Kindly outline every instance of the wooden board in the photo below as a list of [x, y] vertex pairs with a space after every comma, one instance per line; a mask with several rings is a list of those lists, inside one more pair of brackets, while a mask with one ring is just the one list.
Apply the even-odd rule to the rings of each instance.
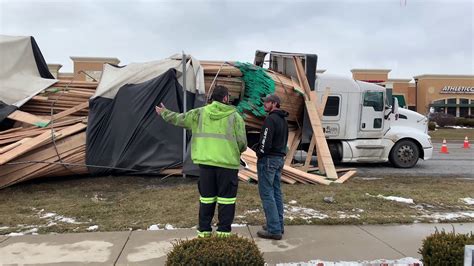
[[344, 182], [355, 175], [357, 172], [352, 170], [350, 171], [349, 171], [345, 174], [336, 180], [335, 183], [342, 183]]
[[285, 165], [290, 165], [292, 161], [298, 147], [300, 143], [301, 139], [301, 130], [297, 130], [293, 139], [292, 145], [291, 146], [286, 156], [285, 161]]
[[89, 104], [88, 100], [87, 102], [83, 102], [83, 103], [69, 109], [65, 110], [64, 111], [57, 114], [53, 115], [53, 120], [56, 120], [69, 115], [76, 112], [86, 108], [88, 108]]
[[45, 120], [38, 117], [32, 114], [18, 110], [14, 111], [14, 112], [7, 116], [7, 118], [17, 121], [33, 125], [40, 127], [44, 127], [48, 125], [49, 121], [50, 120]]
[[46, 141], [50, 141], [53, 136], [58, 140], [63, 137], [65, 137], [80, 131], [86, 128], [86, 125], [82, 123], [77, 124], [73, 125], [53, 133], [47, 131], [38, 136], [31, 139], [27, 141], [21, 145], [0, 155], [0, 165], [2, 165], [9, 161], [22, 155], [29, 151], [34, 149], [42, 144]]

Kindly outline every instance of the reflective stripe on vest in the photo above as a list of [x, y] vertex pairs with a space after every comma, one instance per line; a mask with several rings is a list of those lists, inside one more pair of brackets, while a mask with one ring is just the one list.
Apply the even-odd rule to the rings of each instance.
[[234, 134], [234, 129], [235, 113], [231, 114], [228, 119], [228, 123], [227, 127], [226, 134], [212, 133], [207, 133], [203, 132], [203, 115], [204, 111], [203, 108], [199, 110], [199, 112], [198, 129], [196, 133], [193, 134], [193, 137], [200, 138], [209, 138], [222, 139], [230, 141], [235, 141], [236, 139], [235, 135]]

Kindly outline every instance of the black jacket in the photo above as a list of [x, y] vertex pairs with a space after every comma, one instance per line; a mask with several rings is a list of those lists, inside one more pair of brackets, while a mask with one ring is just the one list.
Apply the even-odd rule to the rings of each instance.
[[256, 153], [258, 158], [261, 158], [267, 155], [280, 156], [284, 157], [287, 152], [288, 130], [288, 125], [286, 119], [288, 115], [287, 111], [281, 110], [276, 110], [269, 113], [265, 120], [261, 130], [259, 143], [258, 144]]

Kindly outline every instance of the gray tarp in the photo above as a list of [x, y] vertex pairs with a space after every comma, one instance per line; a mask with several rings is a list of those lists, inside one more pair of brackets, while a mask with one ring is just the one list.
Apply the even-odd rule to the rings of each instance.
[[[0, 35], [0, 101], [8, 105], [12, 105], [19, 107], [41, 91], [46, 88], [57, 82], [57, 80], [52, 78], [51, 74], [46, 72], [43, 65], [39, 66], [38, 63], [42, 60], [45, 66], [44, 60], [37, 46], [32, 37], [12, 36]], [[43, 73], [40, 73], [40, 68]]]
[[[107, 64], [104, 65], [103, 73], [95, 94], [92, 98], [100, 96], [105, 98], [109, 98], [113, 99], [121, 87], [127, 84], [136, 84], [148, 81], [161, 75], [170, 69], [175, 69], [177, 78], [180, 85], [183, 85], [182, 64], [182, 56], [177, 54], [162, 60], [143, 63], [132, 63], [120, 68]], [[186, 68], [186, 89], [190, 92], [204, 95], [205, 93], [203, 68], [200, 65], [199, 61], [192, 57], [188, 57]]]

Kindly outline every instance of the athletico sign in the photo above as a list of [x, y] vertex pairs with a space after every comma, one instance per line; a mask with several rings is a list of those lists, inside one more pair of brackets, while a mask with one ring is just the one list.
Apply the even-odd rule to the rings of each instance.
[[474, 94], [474, 87], [458, 86], [446, 86], [439, 92], [442, 94]]

